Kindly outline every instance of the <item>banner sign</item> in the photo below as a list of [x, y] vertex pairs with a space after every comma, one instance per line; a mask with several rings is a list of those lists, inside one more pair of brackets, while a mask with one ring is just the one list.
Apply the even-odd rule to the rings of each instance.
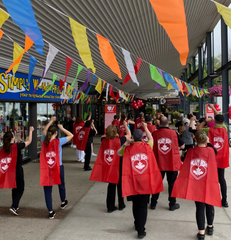
[[213, 118], [214, 118], [214, 110], [207, 105], [206, 106], [206, 115], [207, 117], [210, 116]]
[[110, 124], [111, 126], [112, 120], [113, 122], [114, 114], [115, 116], [117, 112], [116, 105], [105, 105], [105, 131], [106, 129]]
[[170, 104], [168, 105], [174, 104], [172, 105], [176, 104], [180, 104], [180, 98], [164, 98], [160, 99], [160, 104], [167, 104], [165, 105]]
[[59, 90], [59, 82], [55, 81], [54, 85], [46, 95], [42, 96], [52, 83], [52, 80], [43, 79], [43, 80], [39, 85], [37, 90], [33, 93], [39, 81], [40, 77], [36, 77], [32, 76], [28, 85], [28, 75], [19, 73], [15, 73], [15, 79], [11, 73], [5, 74], [6, 69], [0, 69], [0, 99], [9, 100], [28, 101], [45, 102], [43, 101], [50, 102], [61, 102], [67, 97], [68, 102], [73, 102], [73, 88], [68, 94], [66, 87], [66, 92], [64, 85], [62, 91]]

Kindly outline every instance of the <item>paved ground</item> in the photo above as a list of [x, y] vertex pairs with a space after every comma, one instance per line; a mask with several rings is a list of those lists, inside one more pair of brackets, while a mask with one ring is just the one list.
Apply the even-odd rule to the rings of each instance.
[[[82, 239], [97, 240], [110, 239], [114, 240], [125, 239], [137, 239], [137, 234], [134, 229], [131, 206], [131, 202], [126, 202], [126, 208], [122, 211], [116, 211], [112, 213], [107, 213], [105, 200], [106, 196], [107, 184], [101, 183], [96, 183], [89, 181], [90, 171], [87, 172], [83, 171], [83, 163], [77, 163], [76, 158], [75, 150], [67, 146], [63, 150], [63, 160], [65, 169], [65, 173], [67, 196], [69, 203], [68, 207], [64, 210], [59, 209], [60, 203], [57, 187], [53, 187], [53, 207], [57, 214], [54, 220], [49, 220], [44, 198], [43, 188], [39, 186], [39, 162], [31, 162], [23, 166], [24, 170], [26, 186], [25, 191], [20, 203], [19, 216], [15, 216], [8, 211], [11, 204], [11, 190], [4, 189], [0, 190], [0, 239], [7, 240], [63, 240]], [[146, 227], [147, 233], [145, 239], [160, 240], [179, 240], [196, 239], [197, 228], [195, 218], [195, 207], [193, 202], [185, 200], [177, 199], [181, 206], [179, 210], [172, 212], [168, 211], [167, 190], [161, 193], [158, 205], [156, 210], [149, 209]], [[214, 237], [205, 236], [209, 240], [231, 240], [231, 207], [229, 208], [215, 208]], [[231, 170], [229, 167], [226, 172], [226, 178], [228, 186], [228, 200], [231, 199]], [[98, 152], [100, 144], [100, 140], [97, 136], [94, 141], [94, 152]], [[96, 158], [92, 156], [92, 167]], [[164, 181], [165, 190], [167, 188], [166, 180]]]

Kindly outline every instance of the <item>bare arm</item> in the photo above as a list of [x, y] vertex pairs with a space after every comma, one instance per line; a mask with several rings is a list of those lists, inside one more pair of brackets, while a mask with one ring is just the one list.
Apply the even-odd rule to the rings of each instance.
[[208, 105], [212, 110], [213, 108], [214, 113], [214, 117], [215, 116], [219, 114], [217, 110], [215, 108], [213, 104], [208, 104]]
[[205, 126], [207, 122], [213, 121], [214, 120], [210, 118], [206, 118], [205, 121], [204, 121], [197, 126], [197, 130], [203, 130], [201, 129], [205, 127], [203, 126]]
[[128, 120], [128, 123], [131, 124], [135, 124], [135, 122], [131, 120]]
[[43, 131], [43, 135], [46, 135], [48, 130], [48, 129], [56, 119], [55, 115], [53, 118], [52, 116], [49, 122], [45, 127]]
[[126, 146], [131, 145], [129, 144], [133, 142], [133, 140], [131, 139], [127, 139], [125, 143], [118, 149], [117, 153], [119, 156], [123, 156], [121, 152], [122, 149]]
[[64, 128], [63, 125], [59, 124], [58, 123], [58, 128], [62, 131], [68, 136], [66, 136], [67, 138], [67, 142], [68, 142], [73, 138], [73, 134]]
[[95, 127], [94, 122], [92, 122], [91, 126], [95, 131], [96, 132], [95, 135], [99, 134], [98, 133], [97, 129]]
[[29, 146], [32, 141], [32, 134], [34, 130], [34, 127], [32, 126], [30, 126], [29, 130], [29, 134], [28, 139], [25, 143], [25, 148], [26, 146], [27, 148], [28, 144]]
[[153, 139], [152, 135], [148, 129], [147, 124], [147, 123], [142, 122], [141, 126], [143, 127], [146, 133], [147, 139], [148, 137], [148, 142], [151, 142], [153, 145]]
[[128, 127], [128, 125], [126, 121], [123, 122], [123, 123], [125, 127], [126, 135], [125, 134], [126, 139], [130, 139], [131, 137], [131, 132]]
[[85, 121], [89, 121], [91, 119], [92, 115], [91, 111], [90, 113], [89, 111], [89, 116], [87, 120]]

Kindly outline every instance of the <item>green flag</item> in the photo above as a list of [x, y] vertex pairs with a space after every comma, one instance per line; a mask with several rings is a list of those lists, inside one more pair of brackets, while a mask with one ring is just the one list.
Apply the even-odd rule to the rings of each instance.
[[156, 67], [150, 64], [150, 71], [152, 80], [153, 80], [160, 84], [161, 86], [166, 87], [166, 84], [163, 78], [160, 74], [158, 70], [157, 71]]
[[79, 74], [83, 68], [83, 66], [79, 65], [78, 64], [78, 68], [76, 76], [69, 89], [68, 92], [69, 93], [73, 87], [76, 80]]
[[42, 97], [49, 91], [50, 91], [54, 84], [57, 77], [57, 75], [53, 74], [53, 80], [50, 86], [46, 91], [47, 92], [43, 93]]

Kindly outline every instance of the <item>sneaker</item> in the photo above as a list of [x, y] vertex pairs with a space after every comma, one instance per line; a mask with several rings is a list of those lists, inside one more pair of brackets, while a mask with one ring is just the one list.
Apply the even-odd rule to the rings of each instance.
[[61, 204], [60, 208], [63, 209], [65, 209], [67, 207], [68, 203], [67, 199], [66, 201], [65, 199], [65, 203]]
[[206, 231], [208, 235], [211, 235], [209, 236], [213, 235], [213, 225], [212, 227], [208, 227], [208, 225], [206, 230], [208, 231]]
[[18, 215], [18, 213], [16, 209], [12, 207], [9, 209], [13, 214]]
[[224, 208], [228, 208], [229, 206], [227, 201], [223, 202], [222, 201], [222, 205]]
[[138, 233], [138, 237], [139, 239], [143, 239], [146, 235], [146, 232], [141, 232], [143, 233]]
[[70, 147], [73, 148], [73, 144], [71, 144]]
[[85, 161], [85, 159], [80, 160], [83, 164]]
[[152, 205], [151, 204], [150, 209], [155, 210], [156, 209], [156, 205]]
[[91, 156], [96, 156], [98, 155], [92, 152]]
[[49, 219], [54, 219], [54, 218], [56, 214], [54, 211], [51, 213], [49, 213]]
[[168, 210], [172, 211], [176, 210], [180, 208], [180, 205], [177, 203], [176, 203], [168, 208], [170, 209]]
[[76, 145], [74, 145], [71, 147], [76, 149]]
[[205, 239], [205, 235], [198, 233], [197, 236], [198, 240], [204, 240]]
[[114, 209], [109, 210], [109, 208], [107, 212], [110, 213], [111, 213], [117, 210], [117, 207], [114, 207]]

